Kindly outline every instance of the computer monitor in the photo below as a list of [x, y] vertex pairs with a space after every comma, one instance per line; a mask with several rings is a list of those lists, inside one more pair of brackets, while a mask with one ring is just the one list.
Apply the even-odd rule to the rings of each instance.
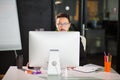
[[61, 68], [70, 67], [74, 67], [79, 66], [80, 54], [79, 55], [80, 47], [80, 32], [75, 31], [73, 32], [74, 31], [67, 32], [61, 31], [63, 32], [51, 31], [30, 31], [29, 34], [29, 64], [30, 66], [39, 67], [46, 67], [48, 66], [49, 58], [50, 53], [51, 55], [51, 51], [52, 51], [56, 53], [56, 51], [59, 55], [60, 64]]

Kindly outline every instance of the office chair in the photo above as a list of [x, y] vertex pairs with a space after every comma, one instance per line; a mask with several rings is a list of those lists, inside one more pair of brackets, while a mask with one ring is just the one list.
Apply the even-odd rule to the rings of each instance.
[[86, 50], [86, 38], [84, 36], [80, 36], [82, 44], [83, 44], [84, 50], [85, 52]]

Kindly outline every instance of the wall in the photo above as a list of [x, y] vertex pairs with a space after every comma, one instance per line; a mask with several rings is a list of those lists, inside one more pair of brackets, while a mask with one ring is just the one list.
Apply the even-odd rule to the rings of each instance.
[[[117, 37], [118, 37], [118, 44], [117, 44], [117, 65], [116, 65], [117, 69], [116, 70], [117, 70], [117, 72], [120, 74], [120, 27], [118, 27], [118, 36]], [[119, 23], [118, 26], [120, 25], [120, 15], [118, 17], [119, 18]], [[120, 8], [119, 8], [119, 12], [120, 12]], [[119, 4], [120, 4], [120, 1], [119, 1]], [[120, 5], [119, 6], [120, 7]], [[120, 14], [120, 13], [119, 14]]]
[[28, 49], [28, 34], [30, 30], [34, 30], [38, 29], [39, 30], [40, 28], [44, 28], [45, 31], [47, 31], [51, 30], [51, 24], [52, 26], [51, 22], [52, 24], [51, 17], [51, 7], [52, 5], [50, 0], [21, 0], [23, 1], [19, 0], [18, 2], [18, 6], [20, 21], [21, 34], [23, 49], [24, 59], [24, 63], [25, 65], [27, 61], [28, 63], [28, 52], [29, 54]]

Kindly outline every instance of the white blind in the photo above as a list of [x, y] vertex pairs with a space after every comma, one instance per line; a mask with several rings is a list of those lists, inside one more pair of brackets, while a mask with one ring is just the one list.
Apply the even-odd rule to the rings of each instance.
[[0, 0], [0, 51], [9, 50], [17, 50], [21, 49], [21, 44], [20, 33], [18, 19], [17, 8], [16, 4], [16, 0]]

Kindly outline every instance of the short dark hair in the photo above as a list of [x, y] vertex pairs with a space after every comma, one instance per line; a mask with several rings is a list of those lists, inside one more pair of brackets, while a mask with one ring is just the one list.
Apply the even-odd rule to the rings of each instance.
[[56, 19], [59, 18], [63, 17], [67, 18], [69, 22], [71, 22], [70, 19], [69, 15], [65, 13], [60, 13], [56, 15]]

